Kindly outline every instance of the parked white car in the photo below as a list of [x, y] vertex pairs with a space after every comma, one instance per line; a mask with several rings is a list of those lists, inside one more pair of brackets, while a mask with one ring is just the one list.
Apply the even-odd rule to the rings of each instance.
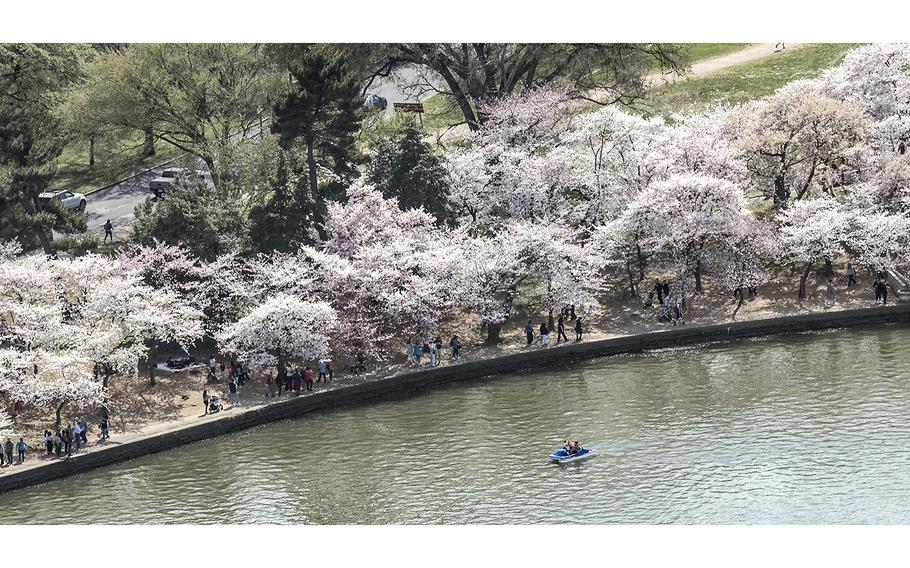
[[202, 180], [207, 180], [207, 172], [200, 170], [191, 170], [187, 168], [177, 167], [165, 168], [160, 175], [150, 181], [149, 186], [156, 198], [160, 198], [165, 192], [171, 188], [176, 179], [180, 175], [190, 175], [195, 174]]
[[62, 189], [54, 189], [39, 194], [39, 202], [42, 208], [46, 208], [53, 202], [57, 203], [63, 210], [72, 210], [85, 211], [86, 205], [86, 198], [84, 194], [76, 193]]

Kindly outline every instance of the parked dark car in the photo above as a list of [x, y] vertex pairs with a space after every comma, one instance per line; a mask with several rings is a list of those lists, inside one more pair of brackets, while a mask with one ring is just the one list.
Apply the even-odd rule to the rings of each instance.
[[169, 358], [166, 362], [166, 366], [171, 369], [182, 369], [191, 365], [195, 364], [195, 358], [191, 356], [187, 355], [182, 355]]

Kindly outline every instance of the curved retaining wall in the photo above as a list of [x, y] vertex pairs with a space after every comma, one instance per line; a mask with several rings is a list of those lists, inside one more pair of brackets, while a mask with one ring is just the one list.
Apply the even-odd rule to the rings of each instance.
[[447, 383], [570, 364], [592, 358], [664, 348], [712, 342], [722, 342], [760, 336], [836, 328], [910, 322], [910, 303], [892, 306], [801, 315], [696, 327], [680, 327], [665, 331], [647, 333], [518, 353], [500, 357], [412, 372], [367, 382], [226, 415], [222, 418], [95, 451], [27, 470], [0, 475], [0, 493], [78, 473], [243, 429], [320, 410], [372, 400], [405, 396], [416, 391]]

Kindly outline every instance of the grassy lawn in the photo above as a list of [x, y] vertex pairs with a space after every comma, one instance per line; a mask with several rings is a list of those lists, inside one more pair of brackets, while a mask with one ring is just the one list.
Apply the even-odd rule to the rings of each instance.
[[691, 44], [686, 44], [689, 48], [688, 54], [692, 63], [693, 63], [739, 51], [751, 46], [755, 44], [729, 43], [695, 43]]
[[816, 77], [825, 69], [839, 64], [848, 50], [857, 44], [809, 44], [787, 49], [768, 57], [730, 67], [702, 77], [683, 80], [657, 88], [652, 95], [652, 106], [657, 114], [669, 115], [676, 112], [694, 112], [702, 110], [711, 104], [724, 102], [734, 104], [768, 95], [787, 83], [796, 80]]
[[90, 168], [88, 164], [88, 142], [72, 141], [64, 150], [58, 160], [58, 171], [50, 186], [63, 188], [82, 193], [101, 187], [162, 162], [181, 155], [181, 151], [166, 143], [160, 142], [156, 145], [157, 155], [145, 158], [141, 157], [142, 143], [141, 133], [125, 138], [110, 136], [100, 139], [95, 146], [95, 166]]

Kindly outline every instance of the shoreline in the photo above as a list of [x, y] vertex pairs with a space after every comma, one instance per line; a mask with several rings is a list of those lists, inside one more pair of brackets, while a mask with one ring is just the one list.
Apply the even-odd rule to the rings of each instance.
[[[192, 424], [178, 423], [125, 442], [113, 442], [93, 451], [75, 455], [69, 458], [18, 469], [4, 469], [0, 474], [0, 494], [178, 447], [217, 436], [285, 419], [298, 417], [310, 412], [331, 409], [369, 401], [399, 398], [447, 383], [473, 380], [525, 371], [540, 371], [556, 366], [576, 363], [597, 358], [667, 348], [730, 342], [741, 339], [839, 328], [862, 327], [910, 322], [910, 303], [887, 306], [795, 315], [700, 326], [682, 327], [578, 343], [570, 343], [557, 347], [469, 361], [452, 365], [406, 372], [303, 396], [252, 407], [234, 407], [221, 413], [195, 419]], [[33, 460], [44, 451], [42, 447], [29, 450]]]

